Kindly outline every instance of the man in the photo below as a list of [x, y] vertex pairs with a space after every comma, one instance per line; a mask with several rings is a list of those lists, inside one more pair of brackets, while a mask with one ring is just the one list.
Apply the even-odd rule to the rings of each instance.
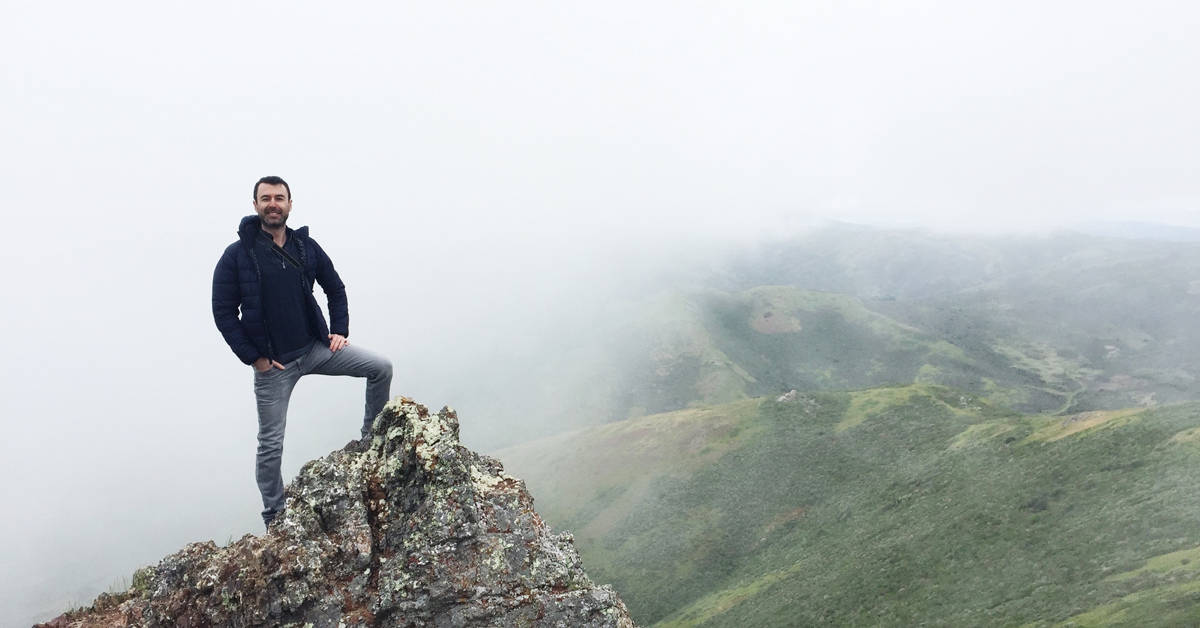
[[[254, 185], [253, 202], [256, 214], [242, 218], [238, 231], [239, 240], [226, 248], [214, 271], [212, 301], [214, 319], [227, 344], [244, 364], [252, 365], [259, 425], [256, 476], [264, 507], [262, 518], [268, 527], [284, 506], [281, 456], [288, 404], [291, 392], [301, 376], [309, 374], [340, 375], [366, 378], [366, 403], [361, 435], [367, 437], [374, 419], [388, 399], [393, 366], [387, 359], [348, 343], [348, 309], [345, 287], [326, 252], [308, 235], [308, 226], [295, 230], [286, 226], [292, 206], [289, 185], [279, 177], [267, 176]], [[320, 284], [327, 297], [331, 325], [327, 323], [313, 293], [314, 281]]]

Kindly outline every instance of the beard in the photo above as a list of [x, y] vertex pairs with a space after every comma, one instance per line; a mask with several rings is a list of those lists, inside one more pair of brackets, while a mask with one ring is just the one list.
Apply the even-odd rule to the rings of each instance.
[[285, 226], [288, 216], [285, 214], [274, 214], [269, 212], [265, 212], [260, 215], [260, 220], [264, 225], [272, 227]]

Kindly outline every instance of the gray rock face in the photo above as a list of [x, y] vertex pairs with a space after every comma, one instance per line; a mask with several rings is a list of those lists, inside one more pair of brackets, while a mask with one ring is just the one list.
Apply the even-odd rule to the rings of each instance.
[[390, 402], [375, 422], [371, 443], [357, 442], [305, 465], [287, 491], [287, 506], [264, 537], [249, 535], [222, 549], [211, 542], [193, 544], [134, 575], [132, 588], [123, 594], [99, 596], [92, 607], [57, 617], [48, 626], [433, 626], [634, 626], [625, 606], [611, 587], [594, 585], [585, 574], [570, 534], [552, 535], [533, 508], [532, 499], [521, 480], [505, 474], [499, 462], [466, 449], [459, 443], [457, 414], [446, 407], [436, 414], [406, 398]]

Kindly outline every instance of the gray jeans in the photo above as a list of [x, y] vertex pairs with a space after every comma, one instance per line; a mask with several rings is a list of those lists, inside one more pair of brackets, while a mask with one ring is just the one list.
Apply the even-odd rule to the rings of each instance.
[[265, 523], [269, 523], [284, 506], [281, 460], [288, 404], [293, 389], [301, 377], [308, 374], [337, 375], [367, 378], [365, 410], [361, 433], [364, 437], [369, 433], [374, 418], [382, 409], [389, 398], [393, 364], [385, 358], [354, 345], [348, 345], [336, 352], [332, 352], [327, 344], [316, 341], [305, 355], [284, 365], [285, 369], [272, 368], [264, 372], [254, 371], [254, 384], [259, 424], [256, 464], [256, 477], [264, 507], [262, 514]]

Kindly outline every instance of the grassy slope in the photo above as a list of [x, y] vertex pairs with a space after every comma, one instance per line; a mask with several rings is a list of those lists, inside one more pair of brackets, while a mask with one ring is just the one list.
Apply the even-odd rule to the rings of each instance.
[[736, 293], [710, 292], [666, 300], [648, 314], [648, 325], [661, 331], [646, 362], [628, 373], [627, 414], [633, 416], [783, 392], [793, 388], [802, 390], [841, 389], [927, 382], [965, 389], [1007, 406], [1043, 411], [1064, 408], [1080, 386], [1074, 373], [1080, 369], [1074, 361], [1061, 359], [1050, 349], [1041, 352], [1013, 341], [999, 348], [990, 346], [990, 336], [966, 338], [963, 347], [873, 311], [853, 296], [805, 290], [790, 286], [761, 286]]
[[1091, 625], [1166, 617], [1194, 617], [1200, 570], [1181, 563], [1200, 542], [1200, 438], [1200, 406], [1190, 404], [1139, 412], [1099, 412], [1067, 417], [1026, 417], [993, 407], [974, 396], [935, 386], [921, 385], [842, 393], [812, 393], [790, 403], [748, 400], [713, 408], [688, 410], [617, 423], [499, 452], [511, 472], [526, 479], [551, 525], [573, 530], [590, 574], [597, 580], [614, 583], [640, 622], [670, 625], [791, 625], [823, 622], [907, 625], [1047, 624], [1075, 616]]
[[636, 282], [637, 290], [610, 292], [598, 284], [599, 298], [577, 302], [564, 331], [550, 328], [540, 341], [522, 341], [517, 351], [494, 347], [511, 367], [498, 372], [484, 359], [482, 371], [465, 370], [446, 398], [490, 420], [468, 430], [470, 441], [498, 446], [609, 421], [774, 394], [790, 390], [839, 390], [896, 384], [932, 383], [966, 390], [1027, 413], [1063, 413], [1176, 403], [1200, 398], [1200, 370], [1191, 358], [1200, 351], [1200, 245], [1127, 241], [1072, 235], [1001, 238], [929, 235], [910, 231], [885, 231], [841, 225], [790, 240], [747, 247], [731, 258], [715, 257], [663, 282]]
[[[1015, 387], [996, 381], [1003, 390], [988, 393], [989, 398], [1032, 412], [1120, 408], [1200, 399], [1200, 374], [1190, 357], [1200, 352], [1200, 328], [1193, 324], [1200, 310], [1200, 247], [1193, 243], [1126, 240], [1068, 234], [1014, 238], [939, 236], [909, 231], [884, 231], [841, 225], [756, 250], [731, 265], [722, 287], [733, 294], [758, 285], [792, 285], [856, 296], [873, 310], [952, 343], [991, 370], [993, 353], [999, 363], [1010, 362], [1030, 379], [1029, 385]], [[980, 380], [941, 383], [973, 390]]]

